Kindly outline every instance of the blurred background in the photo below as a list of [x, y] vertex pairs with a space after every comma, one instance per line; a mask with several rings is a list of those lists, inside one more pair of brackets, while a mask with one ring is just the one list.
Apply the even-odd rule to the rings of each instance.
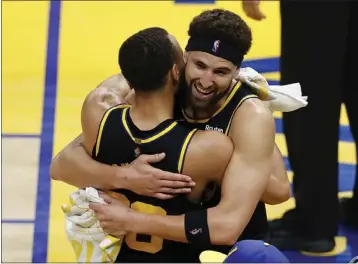
[[[64, 218], [60, 206], [68, 201], [68, 194], [75, 189], [63, 183], [51, 182], [49, 175], [49, 167], [51, 160], [63, 147], [80, 133], [80, 109], [86, 95], [106, 78], [118, 72], [117, 57], [118, 49], [126, 37], [143, 28], [151, 26], [161, 26], [176, 36], [184, 49], [186, 43], [188, 26], [192, 18], [204, 10], [216, 7], [226, 8], [239, 14], [246, 20], [253, 32], [253, 45], [245, 60], [244, 66], [249, 66], [261, 73], [268, 79], [270, 84], [280, 84], [280, 42], [281, 26], [279, 1], [263, 1], [260, 6], [266, 16], [265, 21], [254, 21], [244, 14], [241, 1], [202, 2], [198, 1], [169, 1], [2, 1], [2, 8], [2, 262], [75, 262], [74, 252], [66, 237], [64, 230]], [[344, 134], [339, 141], [339, 197], [351, 197], [354, 182], [356, 157], [354, 145], [345, 108], [342, 106], [340, 121], [341, 130]], [[340, 228], [339, 250], [328, 256], [311, 256], [298, 252], [285, 252], [292, 262], [347, 262], [358, 254], [358, 232], [348, 229]], [[274, 113], [277, 129], [276, 141], [284, 156], [288, 169], [287, 150], [282, 125], [281, 113]], [[292, 198], [283, 204], [267, 207], [269, 219], [281, 217], [283, 213], [294, 206], [295, 200]]]

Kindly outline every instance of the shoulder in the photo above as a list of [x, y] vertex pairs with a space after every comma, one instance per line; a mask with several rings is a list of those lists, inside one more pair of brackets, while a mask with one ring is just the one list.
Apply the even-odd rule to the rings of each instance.
[[84, 105], [93, 106], [100, 106], [106, 109], [111, 107], [125, 102], [127, 97], [132, 92], [128, 84], [124, 78], [120, 73], [116, 75], [112, 76], [104, 81], [93, 90], [89, 93], [85, 100]]
[[126, 103], [126, 99], [132, 91], [122, 74], [117, 74], [108, 78], [101, 83], [87, 95], [85, 99], [83, 104], [82, 111], [88, 110], [91, 113], [95, 112], [99, 112], [103, 114], [106, 110], [116, 105]]
[[91, 150], [96, 141], [100, 125], [106, 121], [103, 118], [106, 113], [109, 113], [108, 110], [118, 105], [124, 104], [126, 101], [124, 97], [128, 92], [129, 86], [125, 84], [126, 82], [122, 75], [114, 75], [109, 78], [103, 82], [99, 85], [93, 90], [89, 93], [84, 102], [81, 111], [81, 120], [82, 130], [85, 138], [86, 146], [87, 150]]
[[106, 79], [97, 86], [97, 88], [108, 88], [106, 89], [111, 90], [114, 92], [119, 92], [122, 90], [126, 89], [130, 89], [128, 82], [126, 80], [122, 74], [115, 74]]
[[229, 135], [235, 146], [235, 152], [242, 153], [250, 153], [253, 155], [265, 155], [272, 152], [275, 142], [275, 122], [272, 113], [264, 103], [260, 99], [252, 98], [245, 101], [235, 114], [231, 125]]
[[240, 106], [234, 114], [233, 121], [233, 122], [237, 122], [236, 123], [241, 121], [248, 122], [260, 123], [261, 122], [266, 123], [270, 123], [274, 122], [274, 119], [271, 111], [260, 99], [256, 98], [249, 98], [242, 103], [241, 108]]

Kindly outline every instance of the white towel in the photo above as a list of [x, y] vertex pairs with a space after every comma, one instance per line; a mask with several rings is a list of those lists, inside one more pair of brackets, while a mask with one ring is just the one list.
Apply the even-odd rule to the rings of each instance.
[[252, 68], [248, 67], [246, 68], [241, 68], [239, 73], [237, 77], [241, 82], [248, 84], [259, 97], [263, 101], [266, 103], [271, 111], [290, 112], [306, 106], [307, 106], [307, 96], [302, 96], [301, 87], [299, 83], [295, 83], [281, 86], [277, 85], [269, 85], [264, 77]]
[[99, 262], [105, 262], [114, 263], [115, 259], [116, 259], [121, 247], [122, 238], [116, 238], [106, 234], [100, 226], [99, 222], [96, 218], [93, 210], [89, 209], [89, 202], [106, 203], [103, 199], [99, 197], [97, 190], [93, 188], [86, 188], [86, 190], [80, 189], [70, 194], [69, 199], [71, 204], [63, 204], [62, 209], [65, 215], [66, 227], [66, 231], [68, 239], [71, 243], [75, 253], [77, 261], [90, 263]]

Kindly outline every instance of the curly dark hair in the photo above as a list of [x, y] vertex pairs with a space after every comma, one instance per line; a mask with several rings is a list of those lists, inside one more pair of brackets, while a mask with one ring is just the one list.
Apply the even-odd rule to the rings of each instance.
[[251, 47], [252, 41], [252, 35], [251, 30], [243, 19], [238, 15], [230, 11], [222, 9], [213, 9], [211, 10], [207, 10], [203, 12], [199, 15], [195, 17], [190, 24], [188, 33], [190, 37], [199, 37], [208, 38], [219, 39], [228, 43], [234, 46], [236, 50], [245, 56]]
[[134, 89], [140, 91], [150, 91], [159, 89], [167, 82], [167, 75], [173, 66], [175, 61], [175, 54], [173, 45], [169, 38], [168, 32], [165, 29], [157, 27], [152, 27], [140, 31], [129, 37], [122, 45], [119, 50], [118, 61], [120, 67], [123, 75]]

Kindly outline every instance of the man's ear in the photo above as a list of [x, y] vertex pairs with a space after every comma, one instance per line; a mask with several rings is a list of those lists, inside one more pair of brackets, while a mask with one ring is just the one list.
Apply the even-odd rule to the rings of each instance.
[[236, 69], [234, 73], [233, 79], [237, 81], [239, 81], [239, 79], [240, 67], [236, 67]]
[[172, 68], [171, 73], [172, 77], [175, 82], [178, 82], [180, 77], [180, 72], [177, 64], [174, 64]]
[[242, 68], [238, 67], [237, 67], [235, 71], [235, 76], [238, 76], [240, 72], [240, 69]]
[[183, 55], [183, 59], [185, 64], [187, 63], [187, 55], [188, 57], [186, 50]]

